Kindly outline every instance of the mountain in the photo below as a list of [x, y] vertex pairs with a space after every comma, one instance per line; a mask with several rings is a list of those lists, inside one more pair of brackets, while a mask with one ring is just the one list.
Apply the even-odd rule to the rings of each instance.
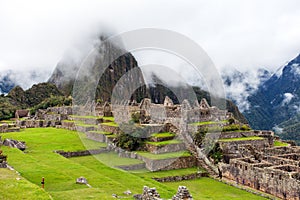
[[7, 119], [14, 117], [15, 111], [19, 109], [31, 109], [36, 106], [45, 101], [45, 100], [54, 99], [52, 100], [56, 102], [61, 98], [63, 98], [63, 94], [59, 91], [55, 85], [48, 83], [41, 83], [33, 85], [30, 89], [24, 91], [20, 86], [17, 86], [10, 90], [9, 92], [6, 96], [1, 94], [0, 99], [0, 120]]
[[[127, 83], [127, 85], [122, 85], [119, 87], [128, 87], [133, 80], [144, 85], [144, 80], [142, 72], [138, 66], [137, 62], [131, 53], [129, 53], [117, 45], [109, 42], [104, 42], [104, 37], [100, 36], [93, 46], [94, 46], [96, 52], [91, 61], [92, 64], [88, 66], [81, 66], [85, 69], [79, 67], [86, 61], [84, 57], [76, 61], [64, 58], [59, 62], [50, 78], [47, 82], [55, 84], [65, 95], [76, 95], [73, 90], [74, 82], [78, 83], [82, 82], [82, 90], [89, 90], [94, 81], [99, 79], [97, 87], [95, 90], [95, 99], [102, 102], [111, 101], [112, 92], [117, 83], [120, 84], [121, 77], [123, 78], [122, 83]], [[135, 91], [131, 98], [138, 101], [147, 96], [146, 86], [143, 86]], [[112, 58], [111, 57], [121, 55], [110, 63], [106, 63]], [[96, 76], [105, 68], [105, 69], [100, 78]], [[79, 74], [84, 70], [85, 74]], [[131, 74], [128, 76], [123, 76], [126, 74]], [[124, 90], [121, 92], [125, 92], [128, 90]]]
[[[249, 109], [243, 113], [246, 117], [253, 128], [258, 129], [270, 129], [282, 126], [283, 132], [285, 127], [288, 127], [293, 124], [298, 121], [298, 116], [300, 109], [300, 53], [297, 57], [292, 60], [282, 67], [266, 81], [262, 84], [254, 94], [250, 95], [247, 99], [249, 101], [250, 105]], [[290, 123], [283, 123], [288, 122]]]
[[271, 73], [267, 70], [262, 68], [260, 68], [256, 70], [251, 70], [243, 72], [241, 72], [235, 69], [227, 69], [222, 71], [222, 76], [223, 82], [225, 89], [227, 98], [232, 100], [239, 108], [242, 111], [248, 110], [250, 105], [247, 99], [251, 95], [256, 92], [256, 91], [260, 85], [261, 85], [267, 80], [271, 77]]
[[7, 94], [17, 85], [25, 89], [29, 89], [32, 85], [37, 84], [43, 82], [45, 82], [50, 75], [50, 72], [47, 70], [34, 69], [28, 70], [20, 69], [18, 70], [5, 70], [0, 72], [0, 94]]
[[1, 72], [0, 77], [0, 94], [7, 94], [14, 86], [15, 88], [15, 84], [13, 80], [11, 80], [10, 75], [11, 71], [7, 71], [9, 72]]
[[40, 103], [46, 99], [51, 97], [52, 96], [62, 96], [63, 94], [59, 91], [55, 85], [48, 83], [40, 83], [32, 86], [32, 87], [25, 91], [19, 86], [14, 87], [8, 94], [5, 98], [8, 98], [10, 103], [15, 106], [19, 108], [29, 108], [39, 104]]

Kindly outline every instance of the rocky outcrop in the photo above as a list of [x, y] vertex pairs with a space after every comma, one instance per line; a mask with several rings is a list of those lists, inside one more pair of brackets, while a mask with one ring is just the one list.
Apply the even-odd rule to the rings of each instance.
[[11, 139], [6, 139], [1, 143], [5, 146], [9, 146], [10, 147], [17, 148], [23, 151], [26, 149], [26, 146], [24, 141], [19, 141]]

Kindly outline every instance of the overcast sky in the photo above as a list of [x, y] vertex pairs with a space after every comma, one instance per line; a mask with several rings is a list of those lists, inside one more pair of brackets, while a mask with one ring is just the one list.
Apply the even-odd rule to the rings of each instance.
[[8, 69], [17, 70], [38, 69], [52, 71], [65, 52], [76, 44], [83, 36], [105, 28], [115, 33], [127, 31], [140, 28], [151, 27], [169, 29], [185, 35], [197, 42], [209, 55], [218, 68], [234, 67], [242, 71], [262, 67], [272, 70], [276, 69], [300, 53], [300, 0], [283, 0], [279, 1], [273, 0], [222, 0], [216, 1], [212, 0], [202, 1], [197, 0], [191, 1], [161, 0], [157, 1], [151, 0], [123, 0], [117, 1], [113, 0], [83, 1], [72, 0], [68, 1], [55, 0], [47, 1], [24, 1], [0, 0], [0, 72]]

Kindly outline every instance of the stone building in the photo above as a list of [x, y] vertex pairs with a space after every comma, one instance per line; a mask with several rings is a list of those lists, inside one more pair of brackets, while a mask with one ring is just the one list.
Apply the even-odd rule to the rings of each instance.
[[300, 147], [269, 147], [271, 148], [261, 149], [257, 152], [260, 156], [253, 156], [230, 159], [229, 164], [222, 164], [222, 176], [228, 178], [237, 182], [237, 184], [242, 184], [267, 193], [271, 194], [275, 196], [283, 199], [296, 200], [300, 200], [300, 160], [299, 162], [300, 154]]

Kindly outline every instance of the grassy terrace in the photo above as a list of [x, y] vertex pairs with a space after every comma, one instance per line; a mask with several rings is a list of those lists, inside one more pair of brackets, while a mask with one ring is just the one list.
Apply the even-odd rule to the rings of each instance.
[[202, 172], [206, 171], [203, 169], [199, 169], [198, 171], [197, 167], [194, 167], [192, 168], [179, 169], [163, 171], [152, 172], [148, 171], [148, 172], [135, 173], [139, 176], [145, 178], [159, 178], [171, 176], [178, 176], [190, 174], [196, 173], [200, 170]]
[[[25, 153], [17, 149], [2, 146], [1, 148], [8, 157], [8, 163], [21, 173], [21, 180], [16, 180], [17, 176], [15, 172], [4, 169], [0, 169], [0, 199], [52, 199], [56, 200], [73, 199], [113, 199], [112, 194], [125, 197], [121, 199], [134, 199], [130, 196], [123, 195], [123, 192], [129, 189], [134, 194], [141, 193], [144, 185], [151, 187], [156, 187], [162, 198], [169, 199], [175, 194], [179, 185], [186, 185], [189, 189], [195, 199], [251, 199], [258, 200], [263, 198], [257, 196], [216, 181], [206, 178], [199, 179], [194, 181], [186, 181], [171, 183], [160, 183], [151, 179], [152, 175], [159, 177], [169, 175], [190, 173], [196, 171], [196, 169], [187, 169], [176, 171], [147, 173], [145, 169], [141, 175], [129, 173], [109, 167], [101, 162], [109, 163], [115, 160], [111, 165], [126, 164], [131, 164], [141, 161], [118, 158], [116, 154], [100, 154], [99, 157], [90, 156], [67, 159], [53, 152], [53, 150], [75, 151], [86, 149], [76, 131], [71, 131], [62, 129], [48, 128], [37, 128], [33, 129], [26, 129], [16, 133], [4, 133], [0, 135], [4, 138], [10, 138], [25, 141], [28, 148]], [[81, 176], [86, 177], [92, 188], [82, 185], [76, 184], [75, 179]], [[45, 190], [40, 189], [41, 177], [45, 177]], [[173, 153], [166, 157], [179, 155]], [[180, 155], [188, 154], [182, 151]]]
[[274, 141], [274, 146], [277, 147], [289, 146], [289, 144], [284, 142], [278, 141]]
[[120, 127], [119, 126], [117, 123], [113, 122], [105, 122], [100, 124], [110, 126], [116, 127]]
[[91, 133], [101, 134], [106, 135], [111, 135], [114, 133], [102, 131], [88, 131]]
[[[45, 177], [45, 190], [55, 199], [113, 199], [112, 194], [117, 194], [122, 196], [122, 193], [128, 189], [135, 193], [139, 193], [142, 189], [143, 185], [148, 185], [152, 187], [156, 186], [164, 196], [171, 197], [176, 191], [168, 188], [151, 180], [148, 181], [141, 178], [122, 171], [111, 168], [103, 164], [93, 156], [88, 156], [81, 163], [75, 159], [67, 159], [53, 152], [53, 150], [75, 151], [80, 150], [84, 150], [85, 148], [76, 132], [62, 129], [48, 128], [40, 128], [36, 129], [27, 129], [19, 133], [6, 133], [2, 134], [2, 138], [12, 138], [26, 141], [28, 148], [25, 154], [17, 149], [6, 147], [2, 147], [2, 149], [8, 157], [8, 161], [16, 170], [20, 172], [22, 176], [40, 187], [41, 177]], [[76, 178], [83, 176], [87, 178], [92, 188], [83, 185], [79, 185], [75, 183]], [[111, 155], [104, 155], [108, 161]], [[0, 194], [7, 192], [0, 188]], [[128, 161], [121, 161], [128, 164]], [[19, 188], [17, 191], [22, 192]], [[38, 198], [30, 198], [33, 199], [40, 199]]]
[[224, 124], [228, 122], [228, 120], [225, 120], [221, 121], [205, 121], [199, 122], [191, 123], [191, 125], [199, 126], [200, 125], [207, 125], [220, 124]]
[[223, 139], [219, 139], [220, 142], [225, 142], [240, 141], [255, 140], [262, 140], [265, 138], [254, 136], [252, 137], [248, 137], [234, 138]]
[[99, 119], [102, 117], [96, 116], [88, 116], [74, 115], [70, 115], [70, 117], [75, 118], [88, 119]]
[[98, 155], [90, 156], [78, 157], [70, 158], [72, 161], [80, 163], [89, 162], [90, 159], [91, 161], [91, 157], [96, 159], [105, 164], [108, 166], [113, 167], [124, 165], [131, 165], [143, 163], [143, 161], [135, 159], [125, 158], [119, 157], [117, 153], [113, 152], [107, 152], [109, 153], [96, 154]]
[[161, 138], [172, 137], [176, 135], [173, 133], [168, 132], [165, 132], [161, 133], [154, 133], [150, 136], [157, 138]]
[[175, 140], [170, 140], [158, 142], [153, 142], [147, 141], [146, 143], [151, 145], [158, 146], [163, 146], [171, 144], [176, 144], [183, 143], [179, 140], [173, 139]]
[[166, 159], [170, 158], [174, 158], [186, 156], [191, 156], [190, 152], [186, 151], [173, 152], [169, 153], [159, 154], [153, 154], [148, 152], [138, 151], [136, 153], [144, 157], [149, 158], [155, 160]]
[[114, 122], [115, 121], [114, 117], [101, 117], [105, 120]]
[[226, 200], [230, 200], [234, 199], [238, 200], [243, 199], [249, 199], [254, 200], [265, 199], [265, 198], [258, 196], [256, 196], [245, 191], [240, 190], [232, 186], [225, 185], [225, 184], [212, 179], [204, 177], [200, 179], [184, 181], [176, 182], [165, 183], [165, 185], [175, 189], [178, 187], [178, 184], [186, 186], [189, 190], [195, 200], [209, 199], [214, 200], [220, 200], [218, 199]]
[[22, 177], [17, 175], [15, 172], [8, 169], [0, 168], [0, 199], [20, 199], [29, 200], [33, 199], [50, 200], [50, 197], [48, 193], [47, 193], [38, 186], [34, 184]]

